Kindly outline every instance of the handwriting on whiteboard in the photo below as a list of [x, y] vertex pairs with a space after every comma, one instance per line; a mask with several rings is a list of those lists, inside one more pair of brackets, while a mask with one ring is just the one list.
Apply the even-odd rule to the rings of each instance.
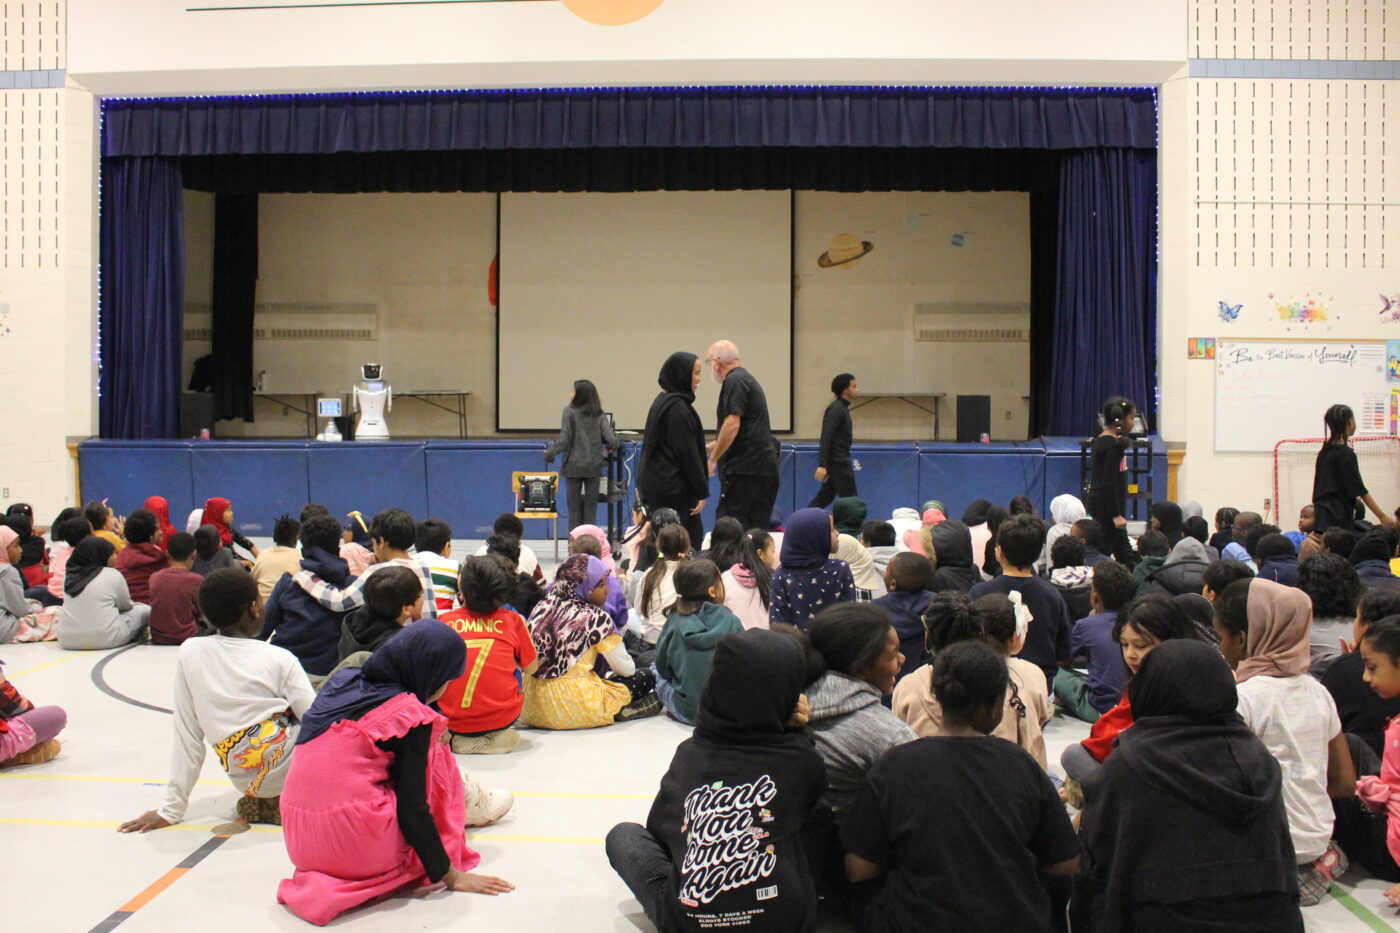
[[1253, 363], [1288, 362], [1310, 363], [1325, 366], [1353, 367], [1363, 360], [1360, 349], [1354, 345], [1342, 347], [1256, 347], [1235, 345], [1226, 352], [1224, 362], [1228, 365], [1245, 365]]

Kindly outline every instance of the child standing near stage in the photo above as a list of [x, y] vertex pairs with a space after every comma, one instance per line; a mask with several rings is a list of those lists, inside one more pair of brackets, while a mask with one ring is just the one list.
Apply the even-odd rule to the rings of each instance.
[[[723, 605], [725, 590], [717, 565], [705, 558], [681, 563], [674, 573], [675, 601], [666, 613], [666, 622], [655, 648], [656, 693], [673, 718], [684, 724], [693, 725], [699, 699], [719, 640], [729, 633], [743, 631], [743, 625], [735, 615]], [[681, 526], [668, 526], [663, 533], [676, 527], [686, 534]]]
[[458, 560], [452, 556], [452, 530], [448, 523], [439, 519], [429, 519], [418, 523], [416, 527], [415, 548], [418, 559], [428, 568], [433, 585], [432, 596], [436, 610], [441, 614], [456, 608], [458, 580], [461, 566]]
[[300, 521], [288, 515], [283, 515], [276, 520], [273, 529], [274, 546], [260, 552], [252, 567], [252, 574], [258, 585], [261, 597], [266, 601], [283, 575], [296, 573], [300, 569], [301, 553], [297, 546], [301, 525]]
[[521, 615], [503, 607], [515, 592], [517, 583], [495, 557], [469, 557], [462, 565], [457, 588], [463, 608], [445, 613], [440, 620], [459, 634], [467, 646], [467, 665], [464, 674], [450, 682], [438, 706], [447, 718], [453, 752], [461, 754], [497, 754], [512, 751], [520, 741], [520, 733], [509, 726], [519, 718], [524, 702], [521, 676], [532, 676], [538, 665], [535, 648]]
[[262, 627], [262, 606], [255, 582], [242, 568], [228, 568], [209, 575], [199, 587], [199, 602], [202, 613], [216, 631], [209, 637], [189, 639], [180, 646], [176, 661], [174, 696], [174, 746], [171, 775], [162, 807], [121, 825], [119, 832], [145, 832], [178, 823], [185, 817], [190, 795], [203, 765], [206, 743], [213, 748], [224, 771], [242, 795], [237, 806], [238, 817], [250, 822], [281, 823], [278, 803], [302, 720], [316, 696], [294, 655], [257, 639]]
[[170, 566], [151, 575], [149, 583], [151, 612], [149, 622], [152, 645], [179, 645], [189, 638], [199, 635], [200, 612], [196, 595], [205, 577], [192, 570], [195, 552], [194, 538], [186, 533], [180, 532], [172, 535], [165, 544]]

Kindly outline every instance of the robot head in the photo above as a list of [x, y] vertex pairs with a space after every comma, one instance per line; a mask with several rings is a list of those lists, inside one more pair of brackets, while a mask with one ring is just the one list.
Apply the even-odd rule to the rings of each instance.
[[362, 376], [365, 381], [378, 381], [381, 377], [382, 363], [366, 363], [362, 365]]

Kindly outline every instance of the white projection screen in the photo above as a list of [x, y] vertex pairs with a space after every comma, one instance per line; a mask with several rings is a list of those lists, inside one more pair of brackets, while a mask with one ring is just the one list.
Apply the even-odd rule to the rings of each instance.
[[[499, 430], [555, 431], [576, 379], [592, 379], [619, 430], [640, 430], [657, 389], [656, 376], [667, 356], [683, 349], [703, 359], [711, 342], [728, 337], [739, 346], [743, 363], [765, 387], [773, 430], [791, 429], [792, 343], [792, 211], [789, 191], [681, 192], [502, 193], [499, 225], [497, 414]], [[695, 403], [706, 429], [714, 429], [718, 387], [705, 372]]]

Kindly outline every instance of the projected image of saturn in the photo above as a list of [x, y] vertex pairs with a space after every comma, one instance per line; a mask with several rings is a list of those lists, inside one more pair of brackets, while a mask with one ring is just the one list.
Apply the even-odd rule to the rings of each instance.
[[828, 244], [827, 250], [818, 258], [817, 263], [820, 268], [838, 268], [849, 269], [857, 266], [862, 258], [874, 249], [872, 242], [863, 240], [854, 234], [842, 233], [832, 238]]

